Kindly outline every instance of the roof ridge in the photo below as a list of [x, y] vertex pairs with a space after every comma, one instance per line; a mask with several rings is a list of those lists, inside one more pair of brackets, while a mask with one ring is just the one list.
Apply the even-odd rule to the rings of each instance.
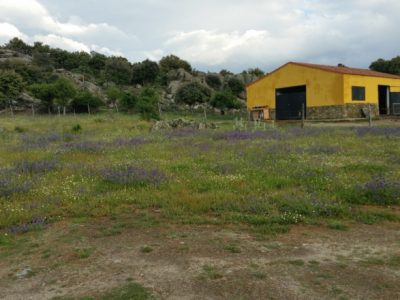
[[312, 68], [332, 73], [335, 73], [343, 75], [348, 75], [372, 77], [377, 77], [395, 79], [400, 79], [400, 76], [392, 74], [375, 71], [368, 69], [349, 67], [345, 67], [328, 65], [308, 63], [300, 62], [290, 61], [277, 68], [254, 81], [248, 84], [247, 87], [249, 87], [262, 80], [290, 64], [310, 68]]
[[307, 67], [314, 68], [327, 71], [328, 72], [332, 72], [336, 73], [352, 75], [361, 76], [382, 77], [387, 78], [400, 79], [400, 76], [393, 74], [381, 72], [363, 68], [359, 68], [344, 66], [337, 66], [318, 64], [299, 62], [292, 62], [294, 61], [288, 63], [291, 64]]

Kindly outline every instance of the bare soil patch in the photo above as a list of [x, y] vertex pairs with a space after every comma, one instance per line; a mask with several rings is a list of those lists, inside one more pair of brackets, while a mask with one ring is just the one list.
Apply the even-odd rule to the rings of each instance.
[[[30, 240], [17, 250], [0, 249], [0, 299], [50, 299], [57, 296], [79, 297], [95, 296], [132, 281], [136, 282], [150, 289], [156, 298], [163, 299], [400, 299], [400, 223], [386, 223], [372, 226], [356, 224], [346, 231], [338, 231], [316, 226], [296, 226], [287, 234], [264, 238], [252, 235], [245, 230], [229, 227], [168, 225], [140, 228], [124, 228], [112, 231], [103, 231], [113, 226], [108, 220], [94, 223], [77, 224], [64, 222], [52, 225], [47, 230], [21, 237]], [[29, 267], [30, 275], [18, 279], [15, 274]]]

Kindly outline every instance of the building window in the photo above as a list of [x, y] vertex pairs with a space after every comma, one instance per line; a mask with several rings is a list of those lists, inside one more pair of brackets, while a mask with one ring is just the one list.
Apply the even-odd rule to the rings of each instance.
[[352, 100], [355, 101], [365, 101], [365, 87], [353, 86], [352, 89]]

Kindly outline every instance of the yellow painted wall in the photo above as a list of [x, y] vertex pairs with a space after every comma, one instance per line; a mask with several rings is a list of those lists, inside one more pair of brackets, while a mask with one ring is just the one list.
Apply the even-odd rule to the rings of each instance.
[[[396, 88], [400, 87], [400, 79], [395, 79], [376, 77], [361, 76], [349, 75], [344, 75], [344, 103], [351, 103], [355, 104], [360, 103], [364, 103], [379, 104], [379, 99], [378, 86], [381, 85], [392, 86], [391, 90], [392, 92], [396, 90]], [[352, 101], [352, 86], [360, 86], [366, 88], [366, 101]]]
[[307, 106], [310, 107], [337, 105], [343, 104], [343, 75], [311, 68], [295, 65], [289, 63], [280, 69], [255, 83], [247, 87], [247, 105], [249, 109], [258, 106], [267, 106], [275, 110], [276, 100], [276, 89], [303, 85], [307, 85]]

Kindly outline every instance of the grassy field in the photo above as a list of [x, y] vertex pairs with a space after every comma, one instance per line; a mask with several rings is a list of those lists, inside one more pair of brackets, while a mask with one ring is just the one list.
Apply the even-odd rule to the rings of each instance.
[[[235, 129], [235, 121], [215, 119], [219, 126], [216, 130], [183, 130], [150, 132], [151, 124], [131, 116], [115, 115], [44, 117], [3, 117], [0, 121], [0, 257], [10, 257], [21, 250], [21, 240], [28, 234], [45, 235], [47, 227], [66, 222], [74, 224], [92, 224], [94, 220], [107, 219], [109, 223], [96, 231], [95, 235], [102, 237], [118, 235], [127, 228], [143, 229], [170, 224], [174, 226], [213, 226], [244, 231], [260, 239], [286, 233], [297, 226], [309, 226], [333, 231], [346, 231], [355, 226], [376, 224], [384, 221], [399, 222], [400, 188], [400, 126], [355, 127], [311, 125], [303, 129], [295, 125], [284, 125], [274, 128], [269, 126], [252, 130], [252, 125], [246, 130]], [[75, 256], [82, 259], [91, 257], [92, 248], [75, 249]], [[206, 264], [202, 275], [218, 279], [219, 273]], [[223, 249], [232, 253], [240, 252], [240, 246], [229, 242]], [[152, 253], [152, 245], [145, 245], [140, 249], [144, 253]], [[264, 278], [263, 272], [254, 276]], [[294, 266], [304, 263], [293, 261]]]

